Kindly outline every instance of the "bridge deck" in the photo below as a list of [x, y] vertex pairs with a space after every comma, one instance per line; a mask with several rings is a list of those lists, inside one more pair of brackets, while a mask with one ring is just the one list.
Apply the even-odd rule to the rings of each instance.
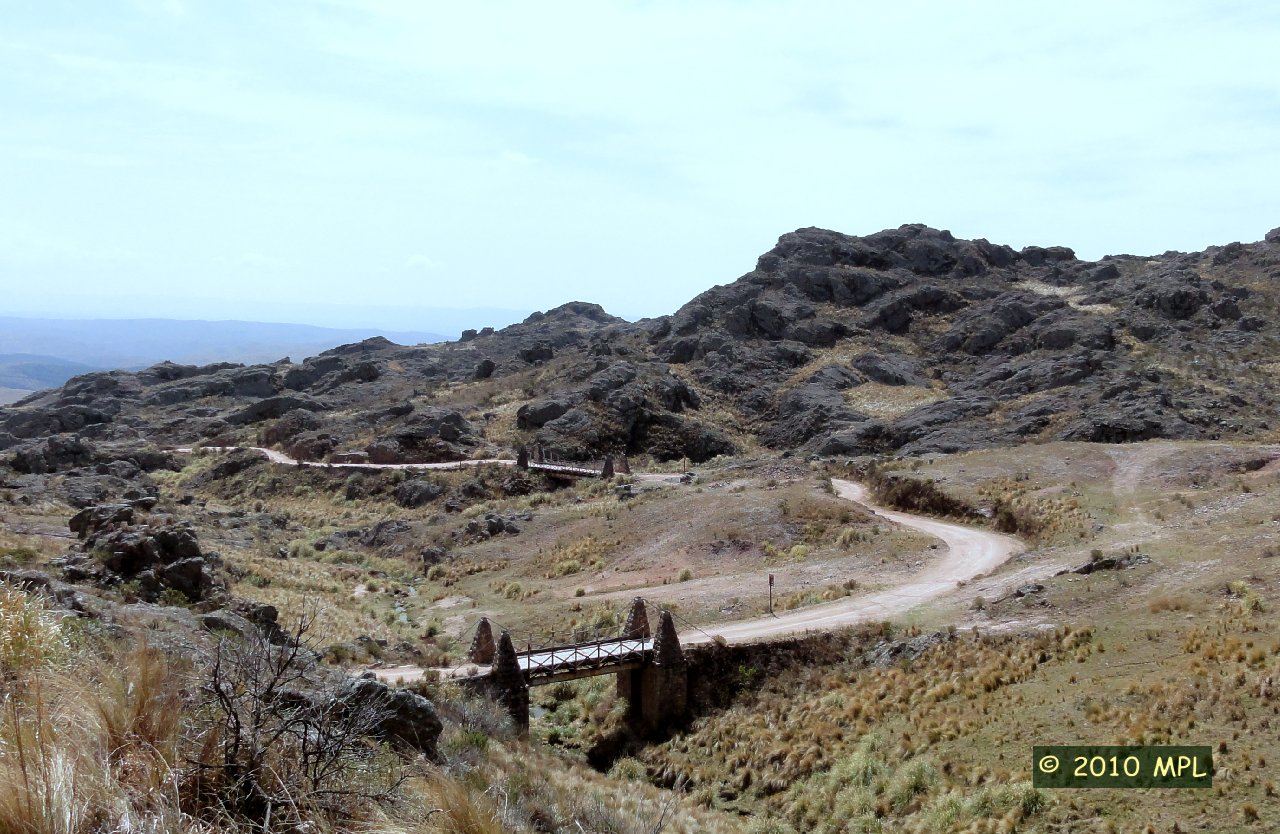
[[[555, 647], [517, 654], [517, 661], [530, 686], [546, 685], [558, 681], [615, 673], [641, 667], [653, 648], [654, 638], [632, 639], [620, 638], [577, 645]], [[471, 664], [462, 666], [435, 669], [443, 680], [464, 680], [481, 678], [489, 674], [491, 666]], [[395, 681], [396, 669], [387, 669], [381, 676]]]
[[577, 466], [530, 462], [527, 468], [534, 471], [540, 471], [552, 474], [560, 474], [581, 477], [600, 477], [602, 470]]
[[650, 638], [627, 639], [623, 638], [533, 651], [517, 655], [517, 661], [528, 678], [548, 676], [570, 671], [577, 672], [588, 670], [615, 671], [617, 667], [625, 663], [644, 661], [647, 652], [652, 650], [654, 640]]

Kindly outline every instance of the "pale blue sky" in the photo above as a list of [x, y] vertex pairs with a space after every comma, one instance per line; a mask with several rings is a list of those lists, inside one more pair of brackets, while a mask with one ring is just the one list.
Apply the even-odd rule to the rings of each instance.
[[744, 274], [783, 232], [813, 224], [859, 235], [916, 221], [1011, 245], [1066, 244], [1082, 255], [1148, 254], [1259, 238], [1280, 223], [1280, 5], [1262, 2], [780, 2], [423, 2], [419, 0], [144, 0], [121, 2], [4, 2], [0, 49], [0, 314], [220, 317], [430, 330], [428, 307], [543, 309], [571, 300], [592, 300], [627, 318], [668, 313], [701, 290]]

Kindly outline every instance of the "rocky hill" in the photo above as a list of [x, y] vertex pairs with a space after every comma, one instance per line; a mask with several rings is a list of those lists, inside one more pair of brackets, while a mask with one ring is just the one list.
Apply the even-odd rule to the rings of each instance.
[[1269, 437], [1277, 427], [1275, 377], [1280, 368], [1280, 229], [1263, 241], [1153, 257], [1115, 256], [1089, 263], [1063, 247], [1010, 248], [913, 224], [860, 238], [812, 228], [785, 234], [748, 275], [700, 294], [672, 315], [628, 324], [592, 304], [571, 303], [501, 330], [468, 331], [456, 342], [405, 348], [378, 337], [294, 363], [186, 365], [163, 363], [142, 371], [89, 373], [0, 410], [0, 445], [19, 472], [51, 472], [104, 463], [145, 445], [252, 443], [277, 446], [300, 458], [323, 460], [336, 453], [359, 454], [374, 462], [447, 460], [504, 450], [535, 440], [563, 457], [586, 458], [613, 451], [698, 461], [755, 445], [827, 455], [945, 452], [1054, 439], [1119, 442], [1153, 438]]

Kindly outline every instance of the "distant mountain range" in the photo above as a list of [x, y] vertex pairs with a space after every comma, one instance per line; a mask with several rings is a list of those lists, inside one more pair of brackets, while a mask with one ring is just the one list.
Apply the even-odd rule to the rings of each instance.
[[187, 364], [204, 364], [220, 360], [250, 364], [271, 362], [288, 356], [297, 361], [337, 346], [380, 335], [396, 343], [411, 345], [443, 341], [447, 338], [439, 333], [330, 328], [295, 324], [236, 321], [195, 321], [164, 319], [48, 319], [0, 317], [0, 403], [15, 401], [26, 392], [59, 386], [73, 376], [98, 369], [138, 369], [166, 360]]
[[2, 354], [0, 358], [0, 388], [27, 390], [37, 390], [58, 386], [73, 376], [102, 369], [91, 365], [69, 361], [58, 357], [34, 354]]

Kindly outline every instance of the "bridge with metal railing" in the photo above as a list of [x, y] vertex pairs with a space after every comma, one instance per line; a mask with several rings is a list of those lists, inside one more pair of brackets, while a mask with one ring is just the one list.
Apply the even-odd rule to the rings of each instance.
[[640, 668], [652, 658], [654, 638], [629, 639], [625, 637], [571, 645], [517, 654], [517, 660], [528, 684], [532, 686]]
[[528, 730], [528, 691], [530, 687], [600, 675], [617, 675], [619, 696], [628, 700], [630, 721], [643, 728], [652, 728], [684, 713], [687, 699], [687, 686], [684, 656], [670, 611], [661, 610], [657, 635], [652, 635], [645, 600], [636, 597], [619, 635], [569, 633], [568, 640], [550, 635], [536, 643], [532, 635], [523, 641], [525, 649], [518, 651], [510, 629], [504, 629], [495, 641], [492, 621], [483, 617], [478, 624], [467, 656], [471, 666], [466, 673], [451, 678], [472, 689], [488, 693], [507, 706], [519, 729]]
[[527, 470], [541, 472], [551, 477], [570, 478], [589, 477], [610, 478], [617, 474], [630, 474], [631, 471], [625, 455], [608, 455], [598, 462], [565, 461], [556, 459], [553, 455], [546, 453], [540, 445], [535, 445], [532, 449], [524, 446], [519, 450], [516, 465]]

